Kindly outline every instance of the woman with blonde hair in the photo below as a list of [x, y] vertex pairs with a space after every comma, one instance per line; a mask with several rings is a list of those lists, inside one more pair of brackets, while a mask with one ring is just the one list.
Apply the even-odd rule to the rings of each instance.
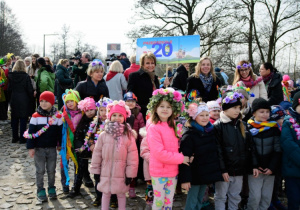
[[46, 65], [50, 65], [53, 69], [53, 64], [50, 59], [49, 57], [44, 57], [46, 64]]
[[221, 83], [219, 79], [217, 77], [214, 71], [213, 65], [211, 59], [208, 57], [202, 57], [199, 62], [195, 68], [195, 73], [190, 76], [187, 80], [186, 96], [186, 100], [192, 100], [197, 97], [201, 97], [204, 102], [212, 101], [217, 99], [219, 95], [218, 89], [221, 87]]
[[122, 72], [123, 72], [123, 68], [122, 64], [118, 61], [117, 60], [111, 63], [108, 74], [104, 76], [104, 80], [106, 81], [106, 84], [110, 92], [110, 98], [113, 100], [123, 100], [123, 90], [124, 92], [127, 88], [127, 82]]
[[[28, 74], [26, 73], [25, 64], [23, 60], [17, 60], [12, 70], [8, 75], [9, 84], [8, 86], [8, 90], [11, 95], [10, 101], [11, 113], [11, 120], [12, 134], [13, 138], [12, 139], [12, 143], [16, 143], [18, 140], [21, 143], [26, 143], [26, 141], [22, 134], [25, 132], [28, 118], [31, 114], [32, 105], [31, 105], [33, 97], [33, 89], [32, 85], [31, 80]], [[17, 129], [20, 128], [20, 131]]]

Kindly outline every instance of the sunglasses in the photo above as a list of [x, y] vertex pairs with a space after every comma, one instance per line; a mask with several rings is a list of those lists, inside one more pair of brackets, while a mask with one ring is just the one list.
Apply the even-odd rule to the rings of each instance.
[[49, 60], [45, 60], [45, 62], [49, 62]]

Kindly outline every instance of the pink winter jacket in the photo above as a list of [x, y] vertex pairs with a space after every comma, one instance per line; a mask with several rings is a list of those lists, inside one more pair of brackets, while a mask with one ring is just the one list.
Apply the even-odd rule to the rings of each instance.
[[159, 122], [156, 124], [151, 124], [147, 130], [147, 141], [149, 146], [150, 152], [150, 160], [149, 164], [150, 174], [153, 177], [173, 177], [177, 176], [179, 172], [178, 165], [184, 162], [184, 156], [178, 152], [179, 145], [178, 144], [178, 139], [175, 135], [174, 129], [170, 128], [167, 122]]
[[90, 170], [91, 174], [100, 174], [100, 182], [97, 187], [98, 190], [104, 193], [108, 193], [117, 194], [124, 193], [128, 192], [129, 188], [125, 183], [125, 178], [134, 178], [137, 176], [138, 166], [138, 153], [136, 144], [135, 140], [136, 138], [136, 134], [133, 130], [134, 134], [130, 139], [125, 135], [121, 136], [118, 140], [120, 144], [118, 149], [117, 146], [118, 142], [109, 134], [104, 131], [99, 136], [93, 152]]
[[144, 127], [140, 129], [139, 133], [143, 138], [143, 139], [140, 146], [140, 156], [144, 159], [143, 166], [143, 170], [145, 181], [150, 181], [151, 179], [150, 172], [149, 174], [149, 169], [150, 151], [148, 145], [146, 136], [147, 134], [146, 128]]

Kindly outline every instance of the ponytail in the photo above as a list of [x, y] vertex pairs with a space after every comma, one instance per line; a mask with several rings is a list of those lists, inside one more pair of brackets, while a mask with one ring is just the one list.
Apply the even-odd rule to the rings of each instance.
[[266, 62], [268, 63], [265, 63], [263, 64], [265, 69], [268, 70], [266, 69], [270, 69], [270, 71], [275, 73], [279, 71], [272, 65], [273, 64]]
[[240, 121], [240, 130], [242, 134], [242, 135], [244, 138], [245, 139], [246, 138], [245, 127], [241, 119]]

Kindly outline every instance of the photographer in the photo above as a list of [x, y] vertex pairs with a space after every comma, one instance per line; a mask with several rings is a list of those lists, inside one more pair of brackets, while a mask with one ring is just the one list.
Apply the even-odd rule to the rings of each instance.
[[[87, 76], [87, 71], [89, 64], [90, 59], [91, 61], [91, 56], [88, 52], [84, 52], [81, 57], [79, 61], [79, 59], [75, 59], [74, 62], [74, 64], [72, 68], [73, 71], [72, 72], [75, 77], [74, 82], [74, 86], [76, 87], [78, 82], [86, 80]], [[79, 65], [80, 61], [81, 59], [81, 65]]]
[[124, 52], [120, 54], [120, 63], [121, 63], [123, 67], [123, 71], [124, 71], [128, 68], [129, 68], [131, 64], [128, 58], [127, 57], [126, 52], [125, 54]]

